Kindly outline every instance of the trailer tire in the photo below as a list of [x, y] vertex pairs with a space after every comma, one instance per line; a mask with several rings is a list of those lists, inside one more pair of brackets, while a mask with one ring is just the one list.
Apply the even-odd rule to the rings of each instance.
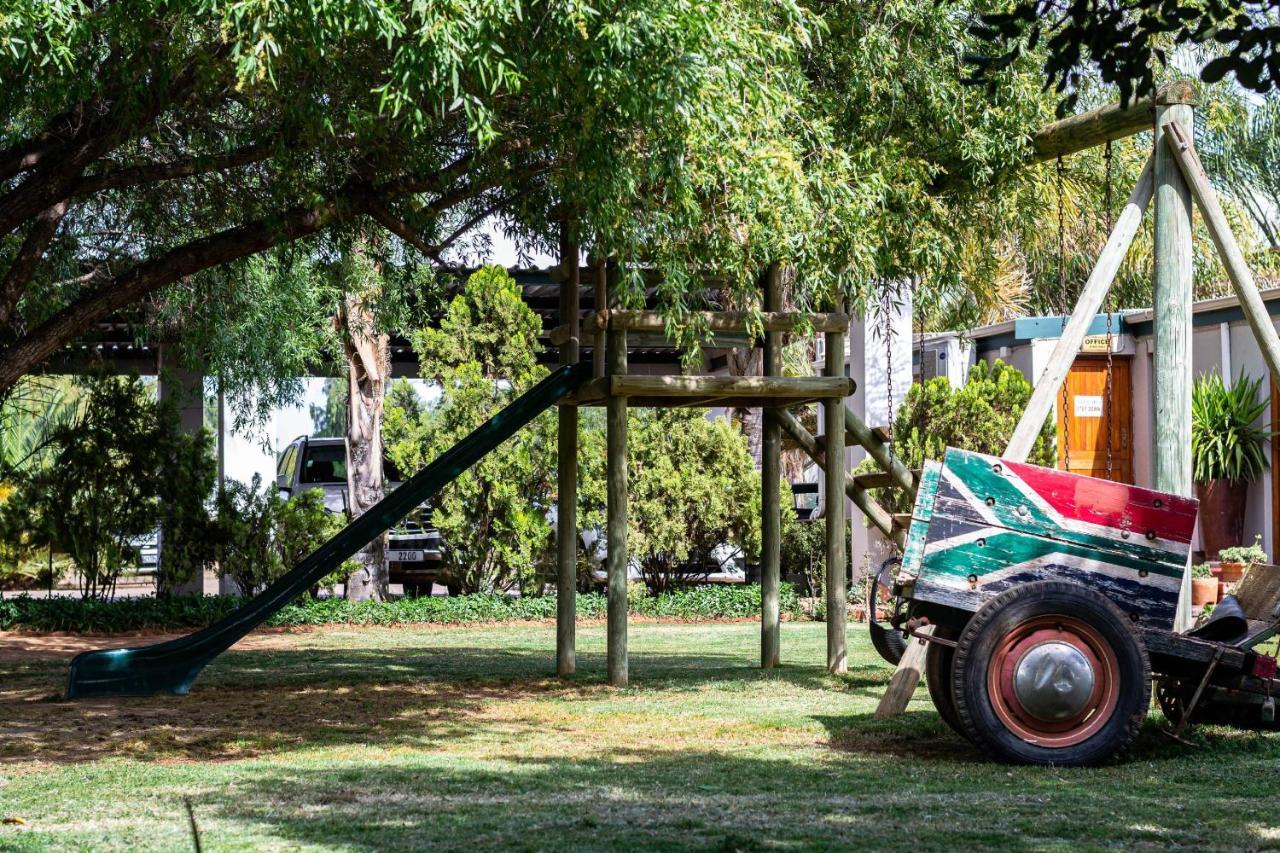
[[1150, 707], [1151, 676], [1149, 660], [1140, 634], [1125, 614], [1100, 593], [1072, 582], [1042, 581], [1014, 586], [987, 602], [971, 619], [959, 636], [952, 666], [952, 693], [958, 721], [971, 740], [992, 757], [1014, 763], [1066, 766], [1096, 765], [1116, 760], [1133, 744]]
[[[931, 699], [939, 715], [949, 728], [966, 739], [971, 738], [961, 725], [956, 712], [952, 689], [952, 667], [955, 649], [941, 643], [931, 642], [926, 652], [925, 675], [926, 684]], [[951, 640], [955, 639], [957, 632], [953, 629], [936, 626], [933, 636]]]

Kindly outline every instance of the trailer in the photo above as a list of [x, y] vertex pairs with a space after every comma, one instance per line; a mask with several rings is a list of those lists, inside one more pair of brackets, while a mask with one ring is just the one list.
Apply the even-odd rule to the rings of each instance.
[[1186, 633], [1174, 632], [1174, 621], [1199, 507], [1194, 499], [951, 448], [940, 462], [926, 463], [912, 514], [905, 550], [892, 585], [893, 626], [906, 641], [927, 643], [924, 672], [929, 693], [941, 717], [952, 729], [995, 758], [1017, 763], [1091, 766], [1124, 756], [1147, 717], [1153, 690], [1176, 738], [1196, 720], [1262, 727], [1275, 724], [1276, 658], [1256, 651], [1280, 626], [1280, 578], [1251, 571], [1234, 597], [1225, 598], [1207, 622]]

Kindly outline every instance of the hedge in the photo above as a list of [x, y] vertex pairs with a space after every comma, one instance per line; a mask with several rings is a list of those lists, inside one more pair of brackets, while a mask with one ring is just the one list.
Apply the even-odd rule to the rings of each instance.
[[[0, 630], [57, 631], [79, 633], [114, 633], [132, 631], [194, 629], [213, 623], [243, 604], [243, 599], [227, 596], [119, 599], [105, 602], [68, 598], [38, 599], [22, 596], [0, 601]], [[265, 623], [270, 626], [339, 625], [455, 624], [553, 619], [556, 611], [556, 596], [522, 597], [475, 593], [467, 596], [404, 598], [386, 602], [301, 599], [289, 604]], [[760, 586], [748, 585], [698, 587], [651, 597], [631, 596], [629, 610], [635, 615], [689, 620], [751, 617], [760, 613]], [[604, 618], [607, 608], [605, 596], [597, 593], [577, 595], [577, 615], [585, 619]], [[784, 583], [781, 590], [781, 610], [795, 618], [802, 614], [793, 586]]]

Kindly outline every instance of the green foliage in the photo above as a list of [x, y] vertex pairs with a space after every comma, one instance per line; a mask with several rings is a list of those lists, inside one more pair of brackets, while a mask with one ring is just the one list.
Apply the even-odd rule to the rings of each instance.
[[[913, 470], [921, 468], [925, 459], [940, 460], [947, 447], [996, 455], [1002, 454], [1030, 398], [1033, 386], [1017, 369], [999, 360], [990, 365], [980, 360], [971, 368], [968, 381], [962, 388], [954, 389], [944, 376], [911, 387], [894, 420], [894, 452]], [[1028, 460], [1032, 464], [1052, 466], [1055, 460], [1054, 426], [1048, 420], [1036, 440]], [[877, 489], [877, 498], [894, 512], [910, 512], [913, 497], [899, 490]], [[859, 466], [858, 471], [876, 470], [874, 461], [867, 460]]]
[[1201, 375], [1194, 384], [1192, 394], [1192, 455], [1194, 478], [1199, 483], [1218, 479], [1251, 482], [1257, 479], [1269, 465], [1264, 448], [1273, 433], [1257, 423], [1267, 409], [1268, 401], [1260, 395], [1262, 378], [1249, 379], [1242, 373], [1229, 388], [1218, 372]]
[[326, 378], [322, 386], [326, 401], [320, 406], [311, 403], [309, 410], [312, 421], [312, 429], [310, 433], [313, 437], [342, 437], [346, 432], [348, 381], [344, 378]]
[[[286, 501], [280, 499], [271, 485], [264, 489], [259, 476], [255, 475], [250, 485], [229, 481], [216, 499], [217, 515], [215, 538], [219, 576], [231, 578], [244, 597], [253, 595], [291, 569], [343, 526], [345, 520], [342, 515], [326, 512], [320, 490], [305, 490]], [[333, 577], [345, 576], [346, 570], [341, 568]]]
[[[161, 323], [178, 318], [199, 344], [189, 349], [224, 379], [230, 395], [259, 414], [250, 386], [262, 386], [264, 401], [298, 390], [286, 371], [320, 346], [315, 318], [328, 302], [307, 276], [315, 258], [343, 258], [355, 236], [375, 221], [401, 235], [378, 256], [386, 267], [472, 258], [485, 246], [473, 229], [499, 214], [521, 249], [552, 248], [567, 209], [583, 247], [619, 260], [625, 300], [639, 301], [648, 271], [661, 278], [657, 299], [687, 343], [700, 336], [683, 322], [704, 297], [704, 274], [713, 269], [731, 301], [754, 296], [759, 268], [774, 260], [795, 268], [798, 303], [819, 304], [844, 291], [862, 300], [871, 282], [897, 279], [904, 270], [957, 305], [988, 285], [974, 261], [1015, 212], [1040, 208], [1039, 199], [1007, 189], [1005, 178], [1026, 152], [1026, 132], [1049, 115], [1035, 59], [1014, 62], [989, 91], [963, 85], [962, 54], [975, 42], [965, 27], [986, 0], [801, 3], [791, 0], [612, 0], [603, 4], [493, 2], [298, 0], [230, 4], [208, 0], [96, 5], [53, 0], [8, 6], [0, 36], [0, 76], [25, 83], [0, 93], [7, 217], [0, 232], [10, 264], [23, 237], [53, 199], [73, 201], [34, 269], [17, 277], [18, 306], [0, 320], [0, 387], [33, 362], [10, 342], [66, 342], [42, 321], [64, 309], [86, 324], [109, 310], [93, 297], [109, 290], [121, 301], [153, 300]], [[21, 165], [27, 152], [39, 155], [39, 170]]]
[[[501, 268], [491, 267], [472, 275], [436, 327], [424, 329], [413, 335], [423, 377], [435, 381], [443, 391], [439, 402], [429, 410], [404, 406], [401, 398], [388, 400], [383, 432], [388, 454], [406, 478], [439, 455], [547, 374], [537, 361], [540, 318], [522, 302], [520, 287]], [[532, 588], [538, 565], [552, 545], [552, 531], [545, 515], [552, 502], [555, 450], [554, 415], [547, 412], [446, 486], [433, 501], [433, 522], [446, 544], [444, 563], [447, 574], [467, 592], [496, 592], [516, 587]]]
[[[755, 469], [743, 435], [727, 419], [708, 420], [702, 411], [685, 409], [633, 409], [628, 412], [628, 545], [631, 556], [639, 565], [649, 589], [660, 592], [682, 582], [697, 582], [717, 546], [729, 542], [742, 548], [749, 562], [757, 562], [760, 548], [760, 475]], [[581, 523], [587, 527], [605, 527], [605, 436], [601, 430], [585, 424], [580, 433]], [[791, 505], [789, 486], [781, 482], [783, 507]], [[784, 526], [790, 522], [790, 515], [784, 512]]]
[[51, 428], [47, 441], [49, 457], [47, 465], [21, 473], [15, 481], [16, 491], [3, 506], [3, 524], [9, 532], [5, 538], [20, 537], [32, 546], [51, 544], [70, 555], [79, 572], [85, 597], [109, 596], [122, 571], [139, 563], [135, 540], [152, 534], [162, 522], [175, 545], [170, 558], [160, 568], [159, 589], [166, 590], [209, 560], [209, 541], [206, 534], [204, 504], [213, 485], [214, 469], [208, 433], [185, 435], [172, 403], [157, 404], [151, 392], [138, 378], [98, 377], [89, 384], [80, 416]]
[[1255, 539], [1253, 543], [1247, 546], [1243, 545], [1220, 549], [1218, 558], [1221, 563], [1238, 563], [1250, 565], [1259, 564], [1265, 564], [1268, 560], [1268, 556], [1261, 546], [1261, 534], [1255, 534]]
[[[226, 597], [129, 598], [110, 601], [89, 601], [65, 598], [37, 599], [23, 596], [0, 600], [0, 630], [61, 631], [81, 633], [118, 633], [127, 631], [197, 629], [224, 617], [243, 604], [242, 598]], [[554, 619], [557, 608], [555, 596], [518, 597], [483, 593], [452, 597], [403, 598], [385, 602], [369, 601], [353, 602], [342, 599], [300, 599], [285, 607], [266, 624], [274, 626], [345, 624], [353, 625], [452, 624]], [[682, 590], [654, 597], [644, 595], [629, 603], [629, 611], [636, 616], [686, 620], [758, 617], [761, 597], [759, 585], [720, 585]], [[607, 602], [604, 595], [592, 593], [576, 595], [578, 619], [600, 619], [606, 616]], [[793, 586], [783, 583], [780, 589], [780, 611], [795, 618], [801, 613]]]

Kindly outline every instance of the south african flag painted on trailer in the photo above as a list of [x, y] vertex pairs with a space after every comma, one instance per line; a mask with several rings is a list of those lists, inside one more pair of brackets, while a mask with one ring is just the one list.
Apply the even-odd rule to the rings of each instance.
[[948, 449], [941, 463], [927, 462], [913, 513], [901, 574], [911, 599], [975, 612], [988, 599], [1015, 584], [1048, 579], [1073, 580], [1102, 592], [1145, 627], [1171, 629], [1197, 515], [1196, 500], [961, 450]]

